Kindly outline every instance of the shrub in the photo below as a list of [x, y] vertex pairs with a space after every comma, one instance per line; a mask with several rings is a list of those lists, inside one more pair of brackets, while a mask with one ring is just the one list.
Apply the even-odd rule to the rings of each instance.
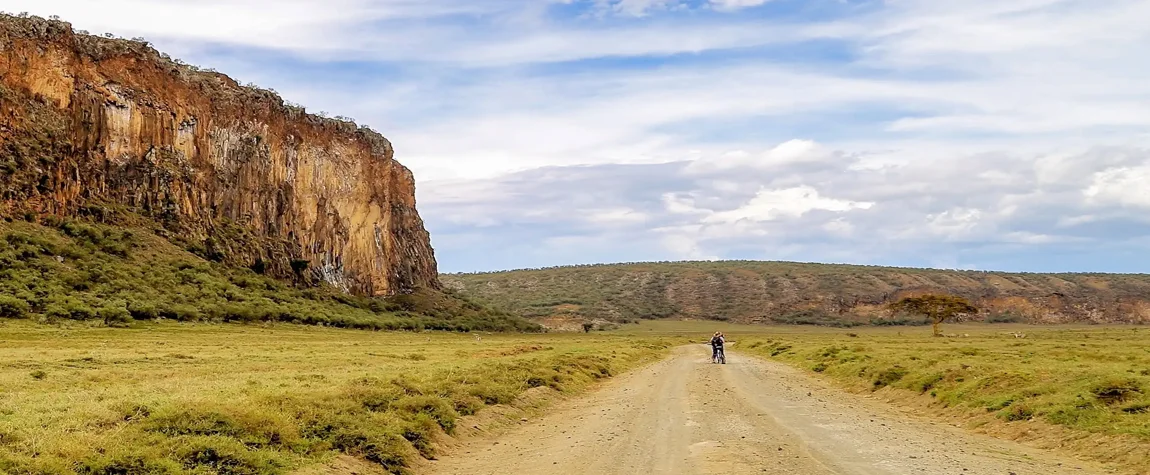
[[895, 383], [908, 374], [908, 370], [900, 366], [895, 366], [893, 367], [878, 373], [873, 381], [873, 387], [877, 390]]
[[122, 326], [132, 321], [132, 316], [128, 309], [122, 304], [110, 304], [101, 308], [96, 311], [96, 318], [103, 320], [104, 324], [110, 326]]
[[16, 297], [5, 295], [0, 295], [0, 318], [5, 318], [20, 319], [27, 318], [31, 309], [29, 304], [22, 299]]
[[274, 453], [260, 450], [250, 450], [243, 444], [233, 439], [217, 437], [199, 437], [192, 439], [182, 447], [177, 456], [187, 468], [200, 468], [195, 472], [204, 472], [241, 475], [253, 475], [269, 473], [280, 473], [288, 466], [287, 462]]
[[1029, 420], [1034, 416], [1035, 412], [1032, 408], [1023, 403], [1021, 404], [1013, 404], [1007, 407], [1001, 414], [1002, 418], [1008, 421], [1018, 421]]
[[95, 318], [96, 312], [90, 307], [84, 303], [71, 299], [65, 299], [64, 301], [51, 303], [45, 308], [45, 315], [51, 318], [58, 319], [89, 320]]
[[1099, 400], [1104, 403], [1110, 405], [1125, 402], [1142, 394], [1141, 382], [1133, 378], [1110, 378], [1097, 384], [1091, 389], [1091, 393]]
[[132, 318], [139, 320], [149, 320], [159, 318], [160, 314], [155, 304], [150, 302], [133, 302], [129, 304], [127, 309]]
[[144, 455], [136, 454], [131, 454], [114, 457], [102, 456], [83, 462], [77, 470], [80, 475], [156, 475], [182, 473], [182, 467], [173, 461], [165, 459], [150, 458]]
[[181, 321], [197, 321], [202, 319], [202, 313], [194, 307], [184, 304], [173, 304], [159, 307], [158, 313], [160, 317], [170, 319]]

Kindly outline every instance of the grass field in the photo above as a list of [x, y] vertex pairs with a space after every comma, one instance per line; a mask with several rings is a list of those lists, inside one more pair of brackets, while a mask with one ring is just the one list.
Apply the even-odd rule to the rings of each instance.
[[508, 403], [531, 387], [548, 386], [565, 393], [578, 392], [593, 382], [660, 356], [666, 347], [661, 338], [621, 338], [611, 335], [467, 335], [436, 333], [391, 333], [294, 326], [215, 325], [186, 323], [144, 324], [128, 330], [78, 323], [57, 327], [0, 319], [0, 426], [0, 474], [122, 474], [187, 473], [258, 474], [286, 473], [347, 453], [399, 473], [415, 458], [433, 453], [432, 437], [439, 431], [452, 432], [459, 417], [493, 404]]
[[[946, 326], [946, 332], [970, 336], [931, 338], [927, 327], [842, 329], [783, 326], [756, 326], [694, 321], [654, 321], [591, 334], [481, 335], [376, 332], [286, 325], [228, 325], [189, 323], [137, 323], [134, 328], [109, 328], [83, 321], [51, 326], [0, 319], [0, 428], [0, 472], [19, 474], [125, 474], [164, 473], [275, 474], [318, 465], [346, 453], [395, 472], [434, 452], [437, 433], [454, 431], [459, 418], [491, 405], [508, 403], [531, 388], [544, 386], [575, 394], [599, 380], [661, 357], [670, 345], [704, 341], [719, 328], [735, 341], [732, 349], [806, 368], [855, 391], [896, 391], [972, 420], [981, 417], [1003, 427], [1039, 423], [1059, 429], [1063, 442], [1097, 435], [1122, 439], [1127, 458], [1148, 453], [1150, 433], [1150, 329], [1135, 327], [1041, 327], [986, 325]], [[1097, 444], [1113, 444], [1117, 439], [1091, 439]]]

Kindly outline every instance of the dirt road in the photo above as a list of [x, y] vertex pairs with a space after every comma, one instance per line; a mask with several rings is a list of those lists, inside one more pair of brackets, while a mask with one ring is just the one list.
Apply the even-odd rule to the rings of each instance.
[[1084, 474], [1109, 473], [1096, 466], [1059, 457], [1030, 448], [918, 420], [911, 420], [879, 402], [838, 391], [792, 368], [732, 353], [727, 365], [710, 365], [708, 348], [701, 346], [679, 348], [672, 358], [620, 378], [587, 397], [566, 402], [541, 419], [523, 425], [497, 439], [471, 441], [430, 466], [430, 474], [494, 474], [856, 474]]

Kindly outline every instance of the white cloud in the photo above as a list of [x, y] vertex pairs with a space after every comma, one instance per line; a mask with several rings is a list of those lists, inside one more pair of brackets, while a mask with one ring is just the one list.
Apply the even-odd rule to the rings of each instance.
[[[1123, 207], [1148, 205], [1137, 184], [1146, 182], [1146, 169], [1113, 164], [1141, 163], [1150, 169], [1150, 149], [1104, 148], [1057, 157], [1096, 170], [1079, 176], [1062, 176], [1057, 180], [1040, 180], [1042, 157], [1003, 155], [957, 155], [929, 162], [910, 162], [884, 167], [859, 168], [854, 165], [862, 154], [830, 153], [841, 159], [817, 162], [790, 161], [773, 169], [774, 175], [799, 178], [803, 184], [782, 187], [757, 175], [754, 161], [700, 175], [683, 172], [696, 166], [691, 161], [664, 165], [600, 165], [568, 170], [523, 172], [503, 181], [498, 196], [517, 196], [521, 199], [476, 202], [475, 214], [492, 216], [505, 230], [528, 224], [564, 235], [574, 232], [610, 237], [622, 245], [664, 249], [652, 258], [765, 258], [974, 267], [984, 267], [961, 257], [977, 249], [1009, 249], [1013, 256], [1024, 250], [1075, 247], [1105, 253], [1105, 243], [1120, 239], [1118, 232], [1138, 237], [1147, 231], [1142, 220], [1123, 212]], [[529, 211], [538, 208], [561, 210], [586, 198], [596, 203], [586, 209], [620, 218], [641, 214], [643, 219], [604, 219], [580, 225], [557, 212], [539, 221]], [[424, 201], [424, 211], [436, 215], [441, 204]], [[1053, 261], [1043, 258], [1030, 265], [1048, 265]]]
[[678, 196], [673, 193], [666, 193], [662, 195], [662, 200], [666, 210], [671, 213], [678, 214], [705, 214], [709, 212], [708, 210], [702, 210], [696, 207], [693, 200], [688, 197]]
[[811, 140], [793, 139], [782, 143], [767, 151], [759, 154], [753, 154], [740, 150], [730, 151], [717, 158], [692, 161], [690, 166], [686, 168], [686, 172], [692, 174], [703, 174], [736, 168], [748, 168], [766, 170], [798, 163], [815, 163], [836, 159], [834, 155], [818, 144]]
[[771, 0], [709, 0], [709, 4], [716, 9], [722, 11], [733, 11], [745, 8], [760, 6]]
[[1150, 208], [1150, 164], [1138, 167], [1126, 167], [1103, 170], [1094, 174], [1093, 183], [1083, 192], [1091, 204], [1104, 206], [1111, 205]]
[[960, 208], [955, 208], [936, 214], [932, 214], [925, 216], [930, 232], [952, 239], [963, 238], [973, 232], [980, 223], [983, 216], [983, 211], [978, 209]]
[[704, 252], [700, 246], [698, 240], [688, 235], [680, 234], [666, 234], [661, 241], [662, 245], [674, 255], [677, 259], [700, 260], [716, 260], [718, 257]]
[[836, 212], [842, 212], [858, 209], [870, 209], [874, 202], [858, 202], [834, 199], [821, 196], [819, 191], [809, 186], [799, 186], [785, 189], [761, 190], [749, 201], [736, 209], [715, 213], [703, 219], [703, 223], [732, 223], [744, 220], [755, 221], [770, 221], [787, 217], [800, 217], [808, 212], [820, 210]]
[[[490, 67], [530, 63], [548, 63], [597, 58], [681, 54], [788, 42], [808, 32], [792, 27], [765, 28], [752, 22], [718, 23], [671, 23], [637, 26], [590, 22], [572, 23], [549, 21], [545, 6], [552, 3], [533, 0], [486, 0], [478, 3], [459, 0], [334, 0], [322, 3], [309, 0], [254, 0], [187, 2], [134, 0], [108, 0], [97, 3], [86, 0], [7, 0], [0, 9], [10, 12], [26, 11], [43, 16], [59, 15], [78, 28], [99, 34], [110, 32], [125, 37], [144, 36], [170, 53], [204, 55], [203, 47], [223, 45], [281, 50], [317, 60], [351, 60], [396, 61]], [[652, 9], [673, 10], [678, 2], [666, 0], [623, 0], [604, 5], [621, 13], [641, 14]]]
[[641, 17], [649, 14], [653, 10], [663, 10], [676, 7], [682, 4], [676, 0], [596, 0], [600, 7], [602, 9], [621, 14]]
[[644, 213], [633, 209], [625, 208], [610, 208], [606, 209], [599, 209], [589, 210], [586, 214], [585, 219], [593, 224], [612, 225], [619, 225], [640, 224], [646, 222], [650, 217]]
[[[690, 6], [687, 2], [680, 0], [594, 0], [601, 11], [608, 11], [614, 13], [639, 17], [643, 17], [659, 11], [690, 10]], [[707, 0], [706, 5], [717, 11], [731, 12], [746, 8], [760, 6], [771, 0]]]

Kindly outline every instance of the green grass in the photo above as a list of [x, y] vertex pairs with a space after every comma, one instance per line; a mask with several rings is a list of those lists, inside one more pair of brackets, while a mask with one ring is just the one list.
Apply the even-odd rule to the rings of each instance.
[[72, 323], [53, 327], [12, 320], [0, 322], [0, 422], [0, 472], [15, 474], [125, 474], [162, 473], [277, 474], [320, 463], [344, 453], [401, 474], [414, 459], [435, 454], [434, 434], [453, 431], [460, 418], [494, 404], [507, 404], [531, 387], [549, 387], [563, 393], [579, 392], [590, 384], [664, 355], [666, 346], [661, 338], [620, 338], [609, 335], [486, 335], [482, 337], [447, 333], [389, 333], [293, 326], [213, 325], [190, 323], [141, 324], [131, 330]]
[[48, 219], [46, 225], [18, 220], [0, 223], [0, 318], [29, 319], [46, 322], [67, 320], [98, 321], [115, 327], [155, 319], [249, 323], [271, 321], [375, 330], [536, 331], [539, 326], [501, 312], [492, 311], [465, 300], [432, 292], [400, 296], [387, 300], [349, 296], [329, 287], [298, 287], [257, 273], [253, 269], [231, 267], [205, 260], [174, 245], [143, 227], [113, 227], [72, 220]]
[[915, 326], [924, 324], [924, 319], [891, 315], [885, 308], [903, 292], [927, 291], [965, 296], [981, 309], [980, 320], [997, 323], [1039, 322], [1062, 323], [1099, 320], [1109, 322], [1150, 322], [1150, 275], [1001, 273], [781, 262], [722, 261], [718, 262], [672, 262], [577, 266], [487, 273], [442, 275], [440, 280], [478, 302], [532, 318], [565, 317], [623, 322], [672, 317], [762, 323], [779, 323], [818, 326]]
[[[1150, 347], [1150, 329], [1133, 327], [1075, 328], [996, 327], [991, 325], [945, 326], [946, 332], [969, 336], [932, 338], [928, 329], [857, 329], [833, 331], [781, 332], [761, 331], [741, 338], [734, 332], [731, 337], [739, 342], [733, 349], [799, 366], [859, 389], [876, 390], [888, 387], [911, 391], [933, 399], [939, 406], [973, 410], [977, 413], [990, 413], [1007, 422], [1035, 419], [1081, 432], [1132, 436], [1150, 443]], [[1013, 330], [1027, 334], [1025, 338], [1014, 338]]]

